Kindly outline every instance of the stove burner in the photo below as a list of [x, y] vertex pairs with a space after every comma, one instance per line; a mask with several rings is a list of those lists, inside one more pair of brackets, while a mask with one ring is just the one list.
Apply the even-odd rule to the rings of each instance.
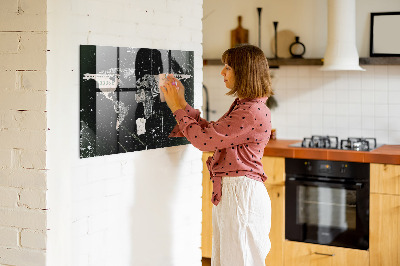
[[341, 149], [349, 150], [364, 151], [368, 151], [372, 149], [375, 149], [377, 146], [376, 138], [347, 138], [349, 139], [345, 139], [341, 140]]
[[302, 147], [315, 148], [325, 148], [338, 149], [338, 137], [334, 136], [320, 136], [314, 135], [310, 138], [304, 138], [301, 145]]
[[340, 142], [340, 147], [339, 144], [338, 137], [334, 136], [322, 136], [314, 135], [310, 138], [304, 138], [301, 143], [296, 143], [289, 146], [295, 147], [314, 148], [337, 149], [347, 150], [364, 151], [370, 151], [377, 148], [376, 138], [372, 138], [350, 137], [346, 139], [342, 139]]

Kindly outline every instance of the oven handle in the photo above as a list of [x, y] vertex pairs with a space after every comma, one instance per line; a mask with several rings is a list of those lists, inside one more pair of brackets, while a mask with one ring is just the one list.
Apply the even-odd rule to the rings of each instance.
[[288, 176], [287, 181], [292, 181], [306, 185], [317, 185], [321, 184], [324, 185], [328, 185], [332, 184], [335, 185], [339, 185], [344, 186], [349, 188], [360, 189], [363, 187], [363, 183], [361, 182], [352, 183], [342, 182], [335, 182], [329, 181], [325, 182], [320, 180], [312, 181], [302, 179], [304, 178], [289, 177]]

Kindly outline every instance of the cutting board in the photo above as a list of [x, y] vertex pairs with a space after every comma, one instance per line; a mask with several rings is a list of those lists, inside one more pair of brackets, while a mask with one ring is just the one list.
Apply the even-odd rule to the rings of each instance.
[[231, 31], [231, 48], [235, 47], [239, 44], [243, 44], [248, 43], [249, 37], [249, 32], [248, 30], [243, 28], [241, 24], [242, 18], [241, 16], [238, 16], [238, 27], [235, 29]]

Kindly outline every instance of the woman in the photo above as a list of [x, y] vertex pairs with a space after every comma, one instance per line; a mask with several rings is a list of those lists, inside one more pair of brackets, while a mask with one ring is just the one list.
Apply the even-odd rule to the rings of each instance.
[[217, 122], [209, 122], [199, 117], [201, 113], [187, 104], [184, 98], [184, 89], [181, 83], [170, 75], [167, 84], [162, 88], [167, 103], [178, 123], [170, 137], [185, 136], [194, 146], [203, 151], [214, 151], [214, 155], [208, 159], [207, 164], [213, 185], [213, 238], [212, 265], [234, 266], [239, 265], [265, 265], [265, 259], [270, 249], [269, 235], [271, 219], [271, 203], [266, 189], [263, 183], [266, 179], [261, 162], [264, 149], [269, 140], [271, 127], [270, 111], [266, 105], [267, 97], [272, 94], [268, 64], [265, 56], [259, 48], [251, 45], [244, 45], [226, 50], [222, 56], [222, 61], [225, 65], [221, 72], [226, 86], [229, 90], [228, 95], [232, 95], [237, 97], [228, 111]]

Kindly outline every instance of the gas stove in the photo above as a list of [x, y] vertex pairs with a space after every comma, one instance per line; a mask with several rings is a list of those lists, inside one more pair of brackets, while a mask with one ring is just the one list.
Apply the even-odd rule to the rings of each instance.
[[341, 139], [340, 142], [338, 136], [324, 136], [314, 135], [310, 137], [305, 137], [302, 142], [297, 143], [289, 145], [293, 147], [312, 148], [335, 149], [345, 150], [366, 151], [370, 151], [377, 148], [378, 146], [375, 138], [350, 137], [346, 139]]

